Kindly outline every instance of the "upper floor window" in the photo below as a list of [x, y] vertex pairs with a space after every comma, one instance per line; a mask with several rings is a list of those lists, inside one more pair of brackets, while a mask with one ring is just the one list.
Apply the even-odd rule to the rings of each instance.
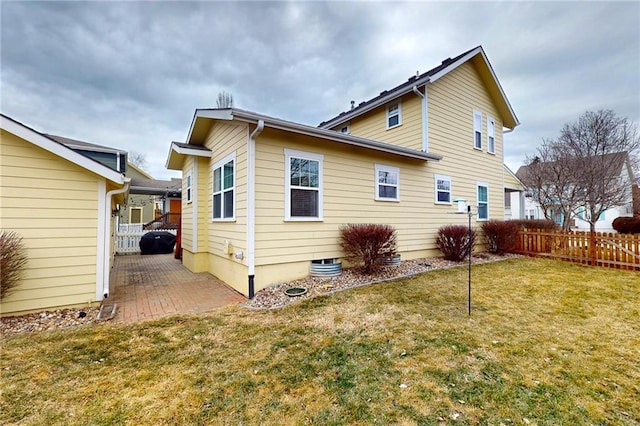
[[351, 133], [350, 132], [350, 128], [349, 124], [347, 124], [340, 128], [340, 133], [347, 134]]
[[381, 201], [399, 201], [399, 168], [377, 164], [375, 165], [376, 185], [376, 194], [375, 199]]
[[491, 117], [487, 117], [487, 133], [488, 141], [487, 152], [491, 153], [495, 153], [495, 120]]
[[323, 191], [322, 178], [323, 155], [285, 149], [286, 173], [285, 192], [285, 220], [322, 220], [323, 213], [322, 204]]
[[439, 204], [451, 204], [451, 176], [439, 175], [434, 175], [435, 181], [435, 189], [436, 197], [435, 202]]
[[401, 103], [396, 103], [391, 105], [387, 106], [387, 129], [393, 128], [398, 126], [402, 124], [401, 115]]
[[185, 180], [185, 184], [186, 202], [188, 203], [192, 201], [192, 174], [191, 170], [190, 170], [186, 172]]
[[488, 183], [478, 182], [477, 185], [477, 220], [489, 220], [488, 192]]
[[222, 159], [213, 165], [213, 193], [212, 197], [213, 215], [213, 220], [233, 220], [235, 215], [235, 152]]
[[477, 111], [473, 111], [474, 125], [474, 149], [482, 149], [482, 114]]

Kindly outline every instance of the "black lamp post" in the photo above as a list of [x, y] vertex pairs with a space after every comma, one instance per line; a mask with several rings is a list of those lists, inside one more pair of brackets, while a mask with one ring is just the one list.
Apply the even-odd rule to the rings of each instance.
[[468, 223], [468, 234], [469, 242], [468, 265], [468, 315], [471, 316], [471, 275], [472, 253], [473, 248], [471, 244], [472, 238], [472, 234], [471, 219], [473, 215], [471, 211], [471, 206], [467, 205]]

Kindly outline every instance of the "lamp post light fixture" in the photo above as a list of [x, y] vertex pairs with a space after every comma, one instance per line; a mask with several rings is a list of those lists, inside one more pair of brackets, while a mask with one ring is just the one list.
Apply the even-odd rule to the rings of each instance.
[[466, 200], [461, 198], [457, 198], [453, 201], [457, 203], [457, 211], [454, 213], [461, 214], [468, 214], [468, 239], [469, 243], [468, 262], [468, 311], [469, 317], [471, 314], [471, 275], [472, 255], [472, 251], [473, 247], [471, 246], [472, 236], [473, 231], [471, 225], [471, 219], [474, 214], [471, 210], [471, 206], [467, 204]]

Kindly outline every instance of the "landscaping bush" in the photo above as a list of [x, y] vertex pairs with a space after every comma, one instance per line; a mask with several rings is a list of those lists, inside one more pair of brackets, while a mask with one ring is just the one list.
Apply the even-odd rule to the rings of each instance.
[[395, 255], [397, 250], [396, 232], [395, 228], [389, 225], [379, 224], [348, 224], [340, 227], [341, 242], [341, 246], [347, 258], [351, 261], [359, 261], [363, 263], [363, 268], [365, 273], [371, 273], [377, 270], [380, 266], [376, 261], [378, 258]]
[[0, 234], [0, 300], [3, 299], [18, 285], [27, 262], [27, 257], [26, 250], [23, 244], [22, 239], [19, 235], [12, 231], [2, 231]]
[[545, 219], [518, 219], [509, 221], [516, 224], [520, 228], [536, 229], [551, 230], [555, 230], [560, 229], [560, 225], [559, 225], [551, 220]]
[[446, 260], [461, 261], [465, 259], [473, 249], [477, 235], [475, 230], [472, 230], [470, 235], [468, 227], [460, 225], [451, 225], [440, 227], [436, 240], [436, 244], [443, 254]]
[[511, 252], [515, 251], [519, 229], [518, 225], [512, 221], [507, 221], [491, 220], [482, 223], [482, 229], [486, 239], [489, 252], [499, 254]]
[[640, 217], [617, 217], [612, 223], [612, 227], [618, 232], [624, 234], [640, 234]]

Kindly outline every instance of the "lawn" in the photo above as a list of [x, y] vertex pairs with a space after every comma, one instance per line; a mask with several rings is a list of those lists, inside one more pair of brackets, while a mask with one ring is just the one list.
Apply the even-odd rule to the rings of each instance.
[[473, 315], [467, 316], [467, 268], [436, 271], [414, 277], [320, 297], [276, 311], [251, 311], [234, 306], [200, 316], [182, 316], [130, 326], [108, 324], [71, 330], [36, 333], [7, 338], [2, 342], [0, 424], [130, 424], [327, 425], [360, 424], [438, 425], [443, 424], [640, 425], [640, 274], [543, 260], [516, 259], [473, 267]]

